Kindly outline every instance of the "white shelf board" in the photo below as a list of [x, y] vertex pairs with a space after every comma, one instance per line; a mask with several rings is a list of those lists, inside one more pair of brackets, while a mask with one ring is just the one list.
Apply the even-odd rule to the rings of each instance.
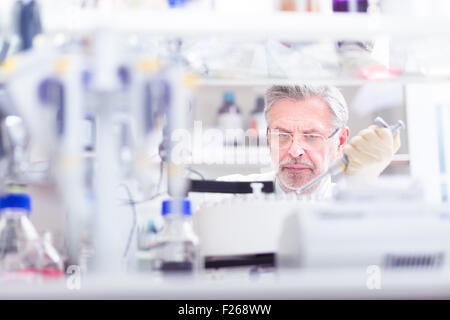
[[62, 12], [50, 9], [44, 12], [42, 20], [45, 32], [75, 32], [87, 33], [100, 28], [105, 28], [115, 32], [122, 32], [141, 33], [158, 36], [201, 37], [210, 36], [239, 38], [256, 40], [261, 39], [267, 39], [291, 41], [315, 41], [319, 39], [338, 39], [365, 40], [380, 36], [411, 38], [434, 36], [450, 36], [450, 18], [444, 16], [424, 17], [373, 15], [358, 13], [334, 13], [329, 15], [297, 12], [280, 12], [251, 14], [247, 13], [220, 13], [212, 11], [192, 11], [174, 10], [160, 11], [137, 9], [125, 9], [104, 11], [83, 9], [77, 12], [68, 10]]
[[315, 79], [311, 78], [286, 79], [276, 78], [208, 78], [204, 77], [197, 80], [196, 85], [206, 87], [206, 86], [215, 87], [237, 86], [242, 87], [248, 86], [253, 87], [267, 87], [273, 85], [289, 85], [301, 83], [320, 84], [326, 84], [342, 86], [358, 86], [370, 83], [396, 83], [400, 84], [423, 83], [441, 83], [450, 82], [450, 76], [430, 76], [425, 75], [421, 76], [399, 76], [385, 79], [369, 80], [357, 77], [333, 78], [319, 78]]
[[[197, 168], [216, 167], [239, 168], [239, 167], [246, 168], [265, 168], [270, 166], [270, 163], [247, 163], [239, 164], [233, 163], [235, 164], [225, 163], [206, 163], [200, 162], [202, 163], [194, 163], [190, 164], [192, 167]], [[409, 165], [409, 154], [395, 154], [392, 160], [390, 165], [397, 166], [405, 166]]]
[[[266, 167], [270, 165], [269, 163], [244, 163], [240, 164], [226, 163], [213, 163], [197, 162], [188, 164], [194, 166], [219, 166], [238, 167], [240, 166], [252, 168], [255, 167]], [[262, 147], [263, 151], [258, 149], [260, 148], [252, 146], [253, 147], [238, 147], [234, 149], [235, 157], [240, 157], [252, 155], [254, 156], [258, 155], [262, 155], [265, 153], [269, 153], [268, 147]], [[409, 165], [410, 158], [409, 154], [395, 154], [392, 160], [391, 165]], [[87, 151], [83, 153], [83, 158], [95, 158], [95, 152]], [[214, 152], [213, 150], [205, 152]]]

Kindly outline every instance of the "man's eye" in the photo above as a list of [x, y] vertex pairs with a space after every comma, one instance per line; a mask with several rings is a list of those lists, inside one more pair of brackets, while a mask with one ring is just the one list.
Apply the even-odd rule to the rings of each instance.
[[285, 139], [290, 137], [290, 134], [286, 133], [279, 133], [279, 137], [283, 139]]
[[309, 134], [305, 134], [304, 137], [308, 140], [317, 140], [321, 138], [319, 135]]

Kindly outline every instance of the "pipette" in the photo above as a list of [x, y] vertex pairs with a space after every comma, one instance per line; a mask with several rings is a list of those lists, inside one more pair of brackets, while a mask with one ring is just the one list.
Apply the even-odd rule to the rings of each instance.
[[[287, 186], [285, 186], [299, 194], [303, 192], [311, 187], [320, 181], [325, 177], [329, 175], [330, 176], [334, 176], [343, 172], [347, 169], [349, 162], [347, 155], [344, 154], [342, 158], [340, 159], [334, 164], [325, 172], [316, 177], [306, 184], [298, 188], [294, 188]], [[381, 117], [377, 117], [374, 121], [375, 124], [382, 127], [390, 129], [393, 136], [395, 135], [398, 130], [405, 127], [403, 121], [399, 120], [395, 125], [389, 126]]]

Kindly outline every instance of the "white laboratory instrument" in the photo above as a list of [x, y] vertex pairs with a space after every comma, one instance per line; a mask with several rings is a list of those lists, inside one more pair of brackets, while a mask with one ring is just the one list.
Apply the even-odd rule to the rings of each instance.
[[381, 269], [398, 270], [413, 269], [440, 270], [446, 266], [450, 250], [450, 212], [448, 208], [434, 207], [425, 204], [385, 203], [369, 204], [349, 202], [330, 206], [322, 205], [299, 208], [295, 213], [285, 219], [280, 234], [276, 265], [281, 268], [300, 268], [304, 269], [337, 268], [367, 268], [375, 265]]
[[[391, 188], [385, 202], [379, 200], [380, 195], [372, 195], [372, 199], [352, 197], [342, 191], [336, 196], [343, 201], [310, 202], [268, 195], [255, 198], [248, 196], [225, 200], [221, 203], [203, 206], [194, 216], [196, 231], [200, 239], [202, 255], [206, 263], [213, 261], [228, 261], [228, 266], [238, 266], [240, 262], [246, 265], [257, 265], [261, 262], [256, 257], [263, 255], [272, 255], [272, 266], [279, 268], [344, 268], [367, 267], [374, 264], [382, 268], [421, 268], [438, 269], [444, 266], [450, 251], [450, 208], [432, 205], [421, 201], [416, 188], [412, 188], [415, 183], [406, 184], [398, 181], [395, 186], [402, 188], [411, 187], [409, 191]], [[367, 190], [380, 190], [385, 183], [393, 185], [393, 180], [385, 181], [380, 178], [378, 183], [381, 188], [375, 189], [376, 181], [371, 181], [366, 185]], [[263, 264], [270, 264], [270, 260], [265, 259]]]

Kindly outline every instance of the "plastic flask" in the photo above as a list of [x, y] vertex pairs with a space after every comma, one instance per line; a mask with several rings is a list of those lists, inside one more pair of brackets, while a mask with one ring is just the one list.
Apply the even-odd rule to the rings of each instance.
[[43, 252], [38, 234], [28, 217], [31, 212], [31, 201], [29, 195], [25, 194], [7, 194], [0, 199], [0, 283], [40, 283], [42, 280], [41, 272]]
[[236, 140], [236, 129], [243, 130], [243, 123], [242, 114], [239, 107], [235, 103], [235, 97], [233, 92], [225, 92], [223, 96], [223, 103], [218, 112], [218, 123], [219, 129], [221, 129], [224, 135], [224, 145], [235, 145], [239, 143]]
[[183, 198], [175, 198], [177, 199], [166, 200], [162, 202], [162, 215], [164, 219], [164, 228], [158, 235], [152, 248], [153, 252], [151, 263], [151, 270], [164, 274], [189, 273], [194, 273], [199, 267], [198, 258], [199, 260], [199, 243], [198, 238], [193, 229], [191, 206], [190, 200]]
[[43, 255], [41, 273], [44, 281], [51, 281], [64, 279], [64, 264], [62, 259], [57, 251], [53, 246], [52, 241], [51, 234], [47, 232], [44, 235], [41, 240], [42, 249], [43, 251]]

